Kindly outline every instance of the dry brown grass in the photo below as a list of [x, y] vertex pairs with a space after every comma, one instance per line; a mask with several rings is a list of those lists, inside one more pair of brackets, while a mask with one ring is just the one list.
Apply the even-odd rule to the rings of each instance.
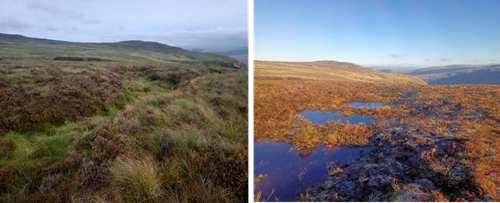
[[260, 79], [267, 80], [298, 80], [302, 79], [317, 80], [340, 81], [353, 81], [376, 82], [412, 83], [415, 84], [426, 84], [425, 82], [415, 77], [401, 74], [387, 73], [368, 68], [350, 63], [331, 61], [301, 62], [281, 62], [259, 61], [254, 61], [254, 67], [255, 77], [258, 81]]
[[[310, 151], [322, 144], [331, 147], [342, 145], [365, 145], [374, 132], [382, 131], [393, 125], [411, 125], [415, 129], [404, 133], [411, 139], [415, 139], [413, 146], [434, 146], [433, 140], [427, 139], [432, 136], [443, 142], [453, 142], [443, 155], [430, 151], [421, 156], [427, 161], [426, 169], [420, 173], [436, 174], [436, 184], [443, 187], [440, 193], [433, 193], [429, 198], [433, 200], [473, 200], [477, 198], [487, 201], [498, 201], [500, 197], [500, 182], [496, 175], [500, 173], [500, 145], [498, 139], [500, 135], [500, 87], [493, 85], [468, 85], [432, 86], [405, 84], [361, 82], [314, 80], [255, 80], [255, 130], [254, 141], [258, 142], [267, 138], [275, 141], [293, 144], [297, 150]], [[355, 115], [365, 115], [375, 119], [379, 118], [398, 119], [393, 123], [382, 122], [368, 126], [337, 123], [311, 124], [297, 115], [304, 110], [340, 111]], [[459, 166], [471, 171], [465, 184], [460, 184], [464, 192], [458, 193], [453, 189], [447, 188], [446, 184], [454, 184], [454, 180], [449, 178]], [[341, 105], [353, 101], [368, 102], [400, 103], [400, 105], [390, 108], [369, 109], [346, 107]], [[392, 145], [397, 144], [388, 133], [377, 145]]]

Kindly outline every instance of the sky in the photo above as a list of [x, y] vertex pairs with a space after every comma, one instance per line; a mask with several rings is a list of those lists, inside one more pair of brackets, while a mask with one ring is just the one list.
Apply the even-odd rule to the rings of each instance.
[[254, 55], [256, 60], [280, 61], [306, 61], [331, 60], [349, 62], [371, 67], [408, 68], [417, 68], [458, 64], [500, 64], [500, 0], [481, 0], [477, 1], [461, 0], [391, 0], [387, 1], [369, 0], [314, 0], [310, 1], [298, 0], [276, 0], [272, 1], [254, 0]]
[[128, 40], [134, 40], [153, 41], [185, 48], [230, 48], [248, 46], [248, 0], [128, 0], [0, 0], [0, 33], [13, 34], [19, 34], [30, 37], [79, 42], [116, 42]]

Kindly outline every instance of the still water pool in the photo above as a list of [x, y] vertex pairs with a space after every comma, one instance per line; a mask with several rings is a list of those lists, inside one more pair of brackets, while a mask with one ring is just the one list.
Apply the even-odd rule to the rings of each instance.
[[334, 113], [329, 111], [324, 112], [317, 110], [319, 111], [313, 111], [305, 110], [307, 111], [303, 111], [300, 115], [304, 118], [315, 124], [323, 124], [329, 121], [334, 121], [339, 120], [345, 124], [348, 120], [350, 124], [355, 125], [362, 123], [366, 124], [368, 126], [372, 123], [377, 123], [381, 121], [382, 120], [374, 120], [371, 118], [364, 116], [354, 115], [347, 117], [343, 117], [342, 118], [341, 113], [337, 112]]
[[313, 184], [321, 182], [327, 175], [327, 163], [346, 160], [350, 158], [359, 158], [361, 149], [364, 153], [368, 153], [372, 147], [345, 148], [339, 147], [331, 150], [322, 145], [316, 149], [311, 151], [298, 153], [291, 144], [273, 142], [265, 140], [254, 144], [254, 177], [257, 177], [259, 174], [268, 175], [262, 179], [261, 183], [255, 187], [254, 194], [257, 194], [258, 191], [262, 191], [261, 199], [267, 199], [274, 188], [274, 193], [270, 196], [269, 201], [275, 201], [276, 196], [281, 201], [293, 201], [297, 196], [296, 192]]
[[[262, 190], [261, 200], [270, 201], [275, 201], [277, 197], [281, 201], [294, 201], [297, 197], [297, 192], [305, 188], [322, 181], [328, 174], [327, 165], [336, 162], [333, 166], [337, 167], [339, 162], [352, 158], [359, 158], [362, 153], [368, 153], [372, 147], [343, 148], [341, 147], [330, 149], [322, 145], [313, 150], [297, 152], [292, 144], [265, 140], [263, 141], [254, 143], [254, 178], [261, 174], [267, 176], [262, 179], [260, 184], [256, 185], [254, 189], [254, 195]], [[347, 117], [342, 117], [340, 112], [320, 111], [312, 111], [306, 110], [299, 114], [304, 118], [315, 124], [323, 124], [329, 121], [334, 121], [338, 120], [344, 123], [348, 120], [350, 124], [356, 125], [362, 123], [368, 126], [372, 123], [377, 123], [381, 121], [364, 116], [354, 115]], [[358, 108], [369, 108], [388, 107], [392, 108], [395, 105], [385, 105], [382, 103], [368, 103], [354, 102], [346, 105]]]
[[388, 105], [378, 102], [380, 103], [369, 102], [371, 103], [357, 102], [353, 102], [351, 103], [341, 105], [344, 106], [351, 106], [355, 108], [372, 108], [372, 109], [376, 108], [380, 108], [387, 107], [392, 108], [395, 106], [393, 105]]

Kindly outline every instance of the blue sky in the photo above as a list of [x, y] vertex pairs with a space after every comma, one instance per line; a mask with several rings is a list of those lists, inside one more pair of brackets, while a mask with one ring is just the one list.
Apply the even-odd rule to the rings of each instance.
[[80, 42], [114, 42], [128, 40], [135, 40], [154, 41], [170, 45], [188, 48], [226, 48], [248, 46], [248, 0], [123, 0], [52, 0], [48, 1], [38, 0], [0, 0], [0, 33], [19, 34], [31, 37]]
[[483, 64], [500, 63], [500, 0], [481, 0], [477, 1], [461, 0], [417, 0], [413, 1], [395, 0], [391, 1], [361, 0], [316, 0], [312, 1], [296, 0], [275, 0], [271, 1], [255, 0], [254, 9], [254, 31], [255, 60], [286, 61], [300, 61], [333, 60], [350, 62], [366, 66], [391, 67], [397, 68], [406, 67], [422, 67], [439, 66], [455, 64]]

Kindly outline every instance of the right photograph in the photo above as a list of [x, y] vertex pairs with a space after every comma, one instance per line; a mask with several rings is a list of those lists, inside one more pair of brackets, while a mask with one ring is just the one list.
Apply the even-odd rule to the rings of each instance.
[[427, 0], [415, 1], [377, 1], [359, 0], [317, 1], [254, 0], [254, 153], [253, 158], [254, 202], [325, 201], [329, 202], [422, 201], [444, 202], [449, 201], [500, 201], [500, 11], [500, 1]]

